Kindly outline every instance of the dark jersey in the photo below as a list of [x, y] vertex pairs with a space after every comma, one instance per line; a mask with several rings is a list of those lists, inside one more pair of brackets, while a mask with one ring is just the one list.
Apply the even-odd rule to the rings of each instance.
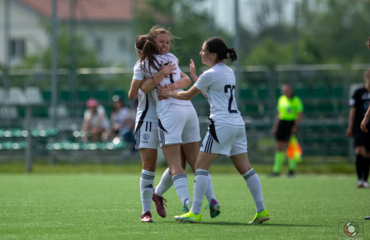
[[[355, 107], [356, 109], [355, 117], [354, 122], [354, 128], [353, 130], [356, 134], [356, 131], [360, 129], [360, 125], [363, 119], [370, 104], [370, 94], [365, 87], [363, 87], [356, 90], [353, 95], [349, 102], [351, 107]], [[370, 124], [368, 124], [369, 128]]]

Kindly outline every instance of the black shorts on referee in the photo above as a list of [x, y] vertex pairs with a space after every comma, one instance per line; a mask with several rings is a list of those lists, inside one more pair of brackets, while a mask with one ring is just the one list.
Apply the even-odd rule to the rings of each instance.
[[292, 121], [280, 120], [279, 121], [277, 128], [276, 135], [276, 140], [281, 141], [288, 142], [290, 137], [292, 128], [295, 122], [296, 121]]

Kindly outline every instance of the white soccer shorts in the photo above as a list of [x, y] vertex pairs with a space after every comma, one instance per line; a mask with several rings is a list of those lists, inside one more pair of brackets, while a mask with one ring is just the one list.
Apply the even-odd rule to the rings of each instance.
[[224, 155], [228, 156], [232, 156], [247, 152], [247, 140], [246, 135], [245, 126], [233, 127], [222, 125], [224, 126], [217, 126], [217, 124], [211, 123], [209, 127], [208, 131], [202, 143], [200, 150], [201, 151], [209, 153], [215, 153]]
[[185, 144], [193, 142], [198, 142], [202, 139], [200, 138], [199, 121], [196, 112], [193, 106], [183, 106], [175, 104], [171, 104], [165, 114], [159, 117], [159, 124], [158, 128], [161, 147], [168, 145], [177, 144]]
[[143, 122], [139, 122], [141, 121], [137, 122], [135, 128], [136, 132], [135, 133], [136, 143], [135, 147], [136, 149], [145, 148], [154, 149], [158, 149], [159, 144], [158, 129], [158, 123], [154, 122], [142, 121]]

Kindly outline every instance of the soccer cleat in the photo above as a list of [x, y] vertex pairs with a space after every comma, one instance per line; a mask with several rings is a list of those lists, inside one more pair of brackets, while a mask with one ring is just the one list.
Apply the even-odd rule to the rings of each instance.
[[190, 212], [190, 210], [192, 206], [192, 200], [190, 199], [186, 199], [184, 204], [182, 212], [183, 211], [186, 213]]
[[190, 211], [189, 212], [184, 214], [180, 216], [176, 216], [173, 218], [177, 221], [182, 222], [199, 223], [201, 222], [201, 214], [196, 215]]
[[280, 175], [280, 173], [270, 172], [272, 173], [268, 174], [268, 177], [279, 177]]
[[363, 181], [362, 183], [362, 187], [365, 188], [370, 188], [370, 186], [368, 182], [367, 181]]
[[287, 175], [289, 177], [294, 177], [295, 176], [295, 172], [291, 170], [290, 169]]
[[358, 180], [357, 185], [358, 188], [363, 188], [364, 187], [363, 182], [362, 180]]
[[267, 211], [267, 209], [265, 209], [261, 212], [257, 212], [253, 220], [248, 223], [251, 224], [259, 224], [257, 223], [262, 224], [264, 222], [269, 220], [269, 215]]
[[152, 212], [148, 211], [146, 212], [142, 215], [141, 216], [141, 222], [153, 222], [151, 213]]
[[210, 212], [210, 217], [213, 218], [217, 217], [221, 213], [220, 208], [221, 207], [219, 203], [216, 199], [212, 199], [211, 201], [212, 202], [207, 205], [206, 210], [209, 206]]
[[163, 218], [167, 217], [166, 216], [166, 212], [164, 206], [166, 206], [166, 204], [164, 204], [168, 201], [162, 197], [155, 194], [155, 189], [154, 187], [152, 200], [154, 201], [156, 208], [157, 213]]

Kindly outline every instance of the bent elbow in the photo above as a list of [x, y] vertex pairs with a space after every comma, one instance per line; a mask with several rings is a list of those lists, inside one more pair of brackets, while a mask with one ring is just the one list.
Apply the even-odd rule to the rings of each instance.
[[140, 88], [142, 92], [146, 94], [146, 93], [150, 92], [150, 89], [144, 88]]
[[187, 95], [185, 98], [185, 100], [191, 100], [193, 98], [191, 96]]

